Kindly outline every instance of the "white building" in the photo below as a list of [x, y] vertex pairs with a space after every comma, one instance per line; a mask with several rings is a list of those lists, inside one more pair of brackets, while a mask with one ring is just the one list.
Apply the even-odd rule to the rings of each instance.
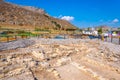
[[81, 33], [89, 35], [98, 35], [98, 31], [94, 30], [89, 31], [85, 30]]

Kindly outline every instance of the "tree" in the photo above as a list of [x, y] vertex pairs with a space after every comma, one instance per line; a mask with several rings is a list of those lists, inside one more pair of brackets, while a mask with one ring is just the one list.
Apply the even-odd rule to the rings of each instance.
[[120, 27], [117, 29], [120, 30]]
[[88, 27], [87, 30], [90, 31], [90, 27]]
[[102, 34], [103, 33], [102, 28], [99, 28], [98, 30], [98, 34]]

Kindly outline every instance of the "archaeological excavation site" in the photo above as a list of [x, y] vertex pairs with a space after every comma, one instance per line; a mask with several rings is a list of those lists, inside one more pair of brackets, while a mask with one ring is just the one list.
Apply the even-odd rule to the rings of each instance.
[[83, 39], [85, 40], [79, 39], [61, 39], [63, 40], [55, 39], [50, 39], [32, 38], [30, 39], [20, 40], [12, 42], [6, 43], [1, 43], [0, 48], [0, 80], [120, 80], [120, 46], [111, 43], [105, 42], [100, 41], [102, 40], [95, 40]]

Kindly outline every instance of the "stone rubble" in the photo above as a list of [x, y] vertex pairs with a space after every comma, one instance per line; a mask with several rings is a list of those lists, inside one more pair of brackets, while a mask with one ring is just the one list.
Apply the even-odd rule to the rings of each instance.
[[[70, 78], [67, 79], [68, 80], [72, 80], [74, 77], [74, 80], [79, 80], [78, 76], [79, 77], [81, 77], [81, 79], [86, 80], [89, 78], [93, 80], [112, 80], [110, 79], [119, 80], [120, 78], [120, 46], [105, 42], [103, 42], [98, 40], [94, 40], [84, 39], [86, 40], [80, 39], [65, 39], [61, 40], [49, 39], [41, 39], [31, 38], [33, 39], [28, 39], [33, 42], [35, 43], [28, 46], [24, 46], [17, 48], [18, 47], [17, 42], [10, 42], [8, 46], [7, 42], [4, 45], [8, 47], [11, 45], [14, 47], [10, 48], [2, 48], [2, 46], [0, 46], [1, 51], [0, 54], [0, 80], [47, 80], [66, 80], [66, 79], [65, 77], [65, 76], [69, 76]], [[65, 71], [61, 72], [59, 72], [65, 68], [66, 71], [67, 70], [67, 73], [65, 73]], [[75, 67], [76, 69], [78, 72], [74, 72], [74, 71]], [[16, 45], [13, 45], [13, 43], [16, 43]], [[85, 73], [85, 77], [80, 75], [84, 75]], [[18, 43], [22, 43], [21, 46], [23, 41], [21, 42]], [[82, 74], [79, 73], [82, 72]], [[69, 75], [73, 74], [72, 75], [72, 76]], [[101, 68], [101, 72], [100, 70]], [[72, 71], [73, 69], [73, 73]]]

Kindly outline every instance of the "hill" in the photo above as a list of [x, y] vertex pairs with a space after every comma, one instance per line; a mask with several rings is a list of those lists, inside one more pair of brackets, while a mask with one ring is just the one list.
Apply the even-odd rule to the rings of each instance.
[[20, 28], [35, 29], [37, 26], [37, 28], [48, 29], [70, 29], [68, 28], [73, 29], [77, 28], [68, 22], [67, 21], [55, 18], [54, 18], [50, 16], [42, 9], [40, 9], [28, 6], [19, 6], [14, 4], [8, 3], [2, 0], [0, 0], [0, 26], [11, 26], [16, 28], [16, 27]]

